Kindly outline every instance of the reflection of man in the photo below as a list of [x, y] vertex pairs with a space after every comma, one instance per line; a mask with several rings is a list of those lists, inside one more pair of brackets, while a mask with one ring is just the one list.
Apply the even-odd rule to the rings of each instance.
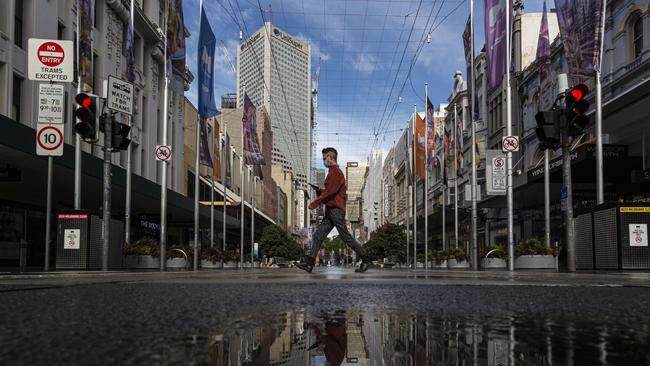
[[318, 341], [309, 348], [311, 349], [315, 348], [320, 345], [324, 345], [324, 354], [326, 358], [326, 366], [336, 366], [341, 365], [345, 358], [347, 343], [347, 338], [345, 320], [342, 319], [332, 321], [328, 321], [325, 326], [325, 330], [326, 334], [323, 334], [319, 328], [312, 324], [309, 325], [314, 331]]

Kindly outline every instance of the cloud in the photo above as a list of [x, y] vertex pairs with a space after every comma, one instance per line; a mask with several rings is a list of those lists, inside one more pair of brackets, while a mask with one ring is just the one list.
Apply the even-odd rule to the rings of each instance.
[[356, 70], [363, 73], [372, 73], [377, 67], [377, 62], [375, 56], [371, 54], [365, 53], [360, 53], [352, 63], [352, 67]]

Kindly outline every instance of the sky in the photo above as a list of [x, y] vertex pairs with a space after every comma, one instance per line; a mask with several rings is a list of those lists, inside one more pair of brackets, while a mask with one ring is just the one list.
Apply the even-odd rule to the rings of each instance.
[[[373, 149], [387, 152], [398, 137], [414, 109], [424, 110], [425, 83], [429, 83], [428, 96], [434, 105], [446, 102], [451, 92], [453, 77], [456, 70], [466, 71], [462, 35], [469, 15], [470, 0], [272, 0], [272, 16], [274, 25], [312, 45], [312, 79], [315, 79], [317, 59], [321, 59], [320, 81], [318, 87], [318, 109], [316, 113], [315, 152], [332, 145], [339, 151], [339, 163], [366, 160]], [[218, 43], [215, 55], [214, 89], [219, 108], [221, 95], [236, 92], [236, 77], [223, 52], [222, 40], [235, 66], [240, 28], [246, 38], [269, 20], [269, 0], [203, 0], [205, 10]], [[197, 64], [196, 53], [199, 29], [199, 0], [184, 0], [184, 13], [186, 25], [192, 35], [187, 40], [187, 63], [196, 78], [186, 95], [193, 104], [197, 104]], [[483, 1], [475, 1], [475, 51], [479, 51], [484, 43], [483, 20]], [[529, 0], [524, 2], [525, 12], [540, 12], [543, 0]], [[315, 166], [320, 168], [320, 155], [315, 153]], [[431, 43], [425, 42], [430, 32]]]

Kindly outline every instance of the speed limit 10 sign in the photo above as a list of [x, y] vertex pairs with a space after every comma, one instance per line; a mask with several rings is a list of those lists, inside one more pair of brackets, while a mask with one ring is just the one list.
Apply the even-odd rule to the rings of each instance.
[[64, 124], [54, 124], [38, 123], [36, 138], [36, 152], [38, 156], [63, 156], [64, 136]]

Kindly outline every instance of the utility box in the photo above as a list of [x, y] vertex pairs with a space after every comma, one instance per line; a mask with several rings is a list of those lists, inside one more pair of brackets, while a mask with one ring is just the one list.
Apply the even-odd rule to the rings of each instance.
[[[102, 257], [102, 233], [103, 219], [88, 211], [75, 211], [71, 212], [59, 213], [57, 217], [58, 225], [57, 230], [56, 269], [67, 269], [94, 270], [101, 269]], [[122, 268], [122, 246], [124, 235], [124, 222], [111, 218], [109, 251], [108, 256], [108, 265], [110, 269], [117, 269]]]
[[648, 227], [650, 227], [650, 205], [634, 203], [600, 204], [591, 212], [577, 216], [575, 221], [576, 243], [576, 269], [618, 270], [637, 269], [650, 269], [650, 248], [648, 240]]

